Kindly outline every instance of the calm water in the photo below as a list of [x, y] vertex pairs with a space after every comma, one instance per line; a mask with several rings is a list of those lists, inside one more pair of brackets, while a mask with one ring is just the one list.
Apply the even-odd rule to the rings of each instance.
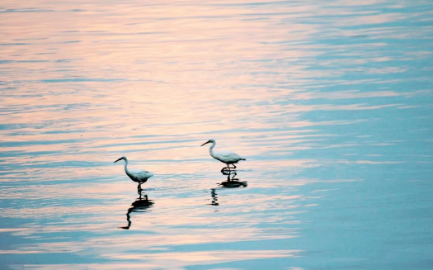
[[[266, 1], [259, 0], [217, 1], [103, 1], [3, 0], [0, 5], [0, 269], [341, 269], [433, 269], [433, 67], [433, 5], [431, 1], [382, 0], [362, 1]], [[238, 178], [248, 183], [248, 187], [222, 188], [217, 185], [227, 178], [219, 172], [223, 165], [210, 157], [207, 148], [199, 146], [212, 137], [217, 141], [216, 149], [231, 150], [246, 157], [239, 165]], [[131, 168], [143, 168], [156, 174], [144, 186], [151, 204], [137, 203], [137, 186], [124, 175], [123, 165], [112, 162], [123, 155], [129, 157]]]

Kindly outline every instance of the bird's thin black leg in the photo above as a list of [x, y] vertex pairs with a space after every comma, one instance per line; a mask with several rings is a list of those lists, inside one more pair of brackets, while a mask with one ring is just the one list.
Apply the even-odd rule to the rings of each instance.
[[138, 188], [138, 193], [140, 197], [141, 198], [142, 191], [141, 184], [142, 183], [139, 183]]
[[235, 164], [232, 164], [234, 168], [235, 170], [236, 168]]

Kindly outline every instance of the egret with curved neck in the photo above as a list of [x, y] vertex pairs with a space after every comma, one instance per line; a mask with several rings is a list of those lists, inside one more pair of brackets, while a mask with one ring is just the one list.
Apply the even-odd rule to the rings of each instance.
[[247, 160], [235, 153], [227, 151], [215, 151], [212, 149], [216, 146], [216, 141], [214, 139], [210, 139], [212, 140], [209, 140], [203, 144], [201, 146], [205, 145], [209, 143], [213, 143], [212, 144], [209, 148], [210, 155], [215, 159], [221, 162], [226, 164], [228, 169], [230, 170], [230, 166], [231, 164], [235, 170], [236, 168], [235, 164], [239, 162], [241, 160]]
[[141, 184], [145, 183], [150, 178], [153, 176], [153, 173], [144, 170], [138, 169], [133, 169], [129, 170], [128, 167], [128, 159], [124, 156], [115, 161], [114, 163], [115, 163], [121, 160], [124, 160], [125, 162], [124, 166], [125, 172], [129, 177], [132, 181], [139, 183], [138, 188], [139, 193], [141, 192], [142, 188], [141, 189]]

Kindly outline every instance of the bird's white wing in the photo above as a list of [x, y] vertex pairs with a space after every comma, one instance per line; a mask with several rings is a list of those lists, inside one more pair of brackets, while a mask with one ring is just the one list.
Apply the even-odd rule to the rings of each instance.
[[236, 156], [238, 155], [234, 153], [229, 151], [218, 151], [216, 152], [219, 156], [220, 155], [225, 157]]
[[132, 169], [134, 170], [130, 170], [131, 175], [132, 174], [139, 179], [147, 179], [153, 176], [153, 173], [152, 173], [144, 170], [138, 169]]
[[216, 156], [221, 159], [225, 161], [232, 162], [238, 161], [243, 158], [235, 153], [228, 151], [220, 151], [216, 152], [215, 150], [215, 156]]

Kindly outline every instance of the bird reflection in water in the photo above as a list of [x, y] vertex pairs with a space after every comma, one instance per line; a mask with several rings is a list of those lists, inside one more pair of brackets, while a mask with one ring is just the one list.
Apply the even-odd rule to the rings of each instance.
[[[218, 184], [218, 185], [223, 187], [226, 188], [230, 188], [247, 187], [247, 181], [241, 181], [240, 182], [238, 178], [236, 178], [237, 174], [236, 170], [234, 170], [230, 168], [224, 167], [221, 171], [222, 175], [227, 175], [227, 180]], [[209, 204], [215, 206], [219, 206], [218, 198], [217, 195], [218, 195], [216, 191], [222, 188], [212, 188], [211, 191], [212, 202]]]
[[216, 190], [217, 189], [213, 188], [211, 190], [212, 201], [210, 205], [218, 206], [219, 205], [217, 195]]
[[224, 167], [221, 171], [222, 174], [227, 176], [227, 180], [219, 184], [220, 186], [236, 188], [237, 187], [247, 187], [247, 182], [245, 181], [239, 181], [238, 177], [237, 179], [236, 177], [237, 175], [237, 171], [227, 167]]
[[127, 218], [128, 225], [123, 227], [118, 227], [121, 229], [129, 230], [132, 224], [131, 220], [131, 216], [130, 216], [132, 212], [145, 212], [146, 210], [154, 205], [154, 201], [149, 200], [147, 195], [142, 196], [142, 190], [140, 190], [139, 194], [140, 196], [132, 203], [130, 208], [128, 209], [126, 214]]

